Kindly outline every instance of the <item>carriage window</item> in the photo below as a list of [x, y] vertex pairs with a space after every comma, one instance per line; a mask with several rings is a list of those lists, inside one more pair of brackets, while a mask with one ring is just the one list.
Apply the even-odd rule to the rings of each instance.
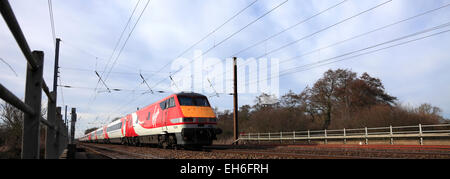
[[148, 112], [148, 115], [147, 120], [150, 120], [151, 112]]
[[122, 125], [122, 122], [118, 123], [114, 125], [107, 128], [107, 132], [115, 131], [116, 130], [121, 129]]

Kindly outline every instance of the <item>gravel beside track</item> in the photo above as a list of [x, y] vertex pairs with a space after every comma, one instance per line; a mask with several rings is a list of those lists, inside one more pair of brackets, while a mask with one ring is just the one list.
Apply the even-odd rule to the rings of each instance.
[[236, 146], [230, 145], [217, 145], [209, 146], [197, 149], [163, 149], [154, 147], [144, 146], [139, 147], [107, 144], [82, 144], [78, 146], [99, 153], [114, 159], [450, 159], [450, 146], [404, 146], [396, 145], [392, 146], [374, 145], [285, 145], [240, 145]]

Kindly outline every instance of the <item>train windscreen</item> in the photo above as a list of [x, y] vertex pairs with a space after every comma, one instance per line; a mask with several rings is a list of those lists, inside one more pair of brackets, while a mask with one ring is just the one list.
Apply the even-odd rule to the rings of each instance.
[[192, 97], [182, 96], [178, 96], [178, 100], [181, 106], [210, 106], [208, 100], [207, 101], [206, 97]]

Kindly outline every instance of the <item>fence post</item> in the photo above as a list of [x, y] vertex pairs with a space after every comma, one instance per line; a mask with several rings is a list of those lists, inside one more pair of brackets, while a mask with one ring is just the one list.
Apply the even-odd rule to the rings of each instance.
[[420, 140], [419, 141], [420, 145], [423, 145], [422, 129], [422, 125], [420, 123], [419, 126], [419, 134]]
[[393, 138], [393, 134], [392, 125], [390, 125], [390, 144], [393, 145], [394, 143]]
[[258, 138], [257, 136], [258, 144], [260, 144], [260, 133], [258, 131]]
[[308, 140], [308, 144], [310, 144], [311, 140], [310, 142], [310, 130], [308, 130], [307, 133], [308, 137], [307, 135]]
[[40, 122], [41, 112], [42, 84], [44, 57], [44, 53], [41, 51], [33, 51], [32, 54], [33, 59], [36, 61], [38, 68], [33, 69], [29, 63], [27, 67], [25, 97], [25, 104], [29, 105], [34, 111], [34, 115], [24, 113], [22, 146], [22, 150], [21, 157], [24, 159], [39, 159], [40, 141]]
[[295, 136], [295, 131], [293, 131], [293, 143], [294, 145], [296, 141]]
[[367, 127], [365, 127], [365, 144], [368, 145], [368, 134]]
[[[47, 117], [48, 122], [53, 125], [53, 128], [47, 127], [45, 154], [45, 158], [48, 159], [55, 159], [57, 158], [56, 153], [56, 140], [55, 142], [56, 135], [55, 131], [56, 127], [55, 125], [56, 113], [56, 102], [54, 101], [49, 100], [48, 102]], [[56, 100], [56, 96], [54, 91], [53, 91], [50, 93], [54, 100], [55, 98]]]
[[280, 144], [282, 144], [282, 132], [280, 132]]
[[77, 108], [72, 108], [71, 111], [71, 120], [69, 144], [68, 145], [68, 157], [69, 159], [73, 159], [75, 158], [76, 146], [75, 141], [74, 143], [75, 127], [75, 123], [77, 118], [76, 109]]
[[344, 127], [343, 132], [344, 140], [344, 144], [346, 144], [346, 131]]
[[61, 107], [56, 107], [56, 114], [55, 123], [54, 123], [56, 135], [55, 134], [55, 138], [56, 146], [55, 144], [56, 153], [56, 157], [59, 157], [60, 151], [61, 145], [62, 147], [61, 140], [61, 123], [60, 125], [61, 117]]

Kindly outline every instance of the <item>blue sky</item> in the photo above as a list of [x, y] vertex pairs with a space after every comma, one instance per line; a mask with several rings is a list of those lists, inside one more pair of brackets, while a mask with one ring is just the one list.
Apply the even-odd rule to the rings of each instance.
[[[146, 90], [138, 74], [141, 70], [151, 85], [163, 80], [162, 84], [157, 86], [157, 90], [170, 91], [169, 68], [154, 73], [235, 14], [255, 0], [152, 0], [141, 18], [112, 71], [121, 73], [111, 73], [106, 82], [111, 88]], [[440, 107], [444, 116], [450, 119], [450, 74], [447, 70], [450, 66], [450, 33], [443, 34], [366, 55], [304, 71], [283, 76], [279, 80], [280, 96], [290, 90], [298, 93], [307, 86], [311, 86], [328, 69], [346, 68], [361, 74], [366, 71], [373, 76], [381, 79], [388, 93], [397, 97], [402, 104], [413, 106], [428, 103]], [[98, 79], [92, 71], [103, 70], [126, 23], [134, 7], [138, 0], [126, 1], [122, 0], [74, 1], [53, 0], [56, 36], [62, 39], [60, 57], [61, 84], [79, 87], [95, 88]], [[282, 61], [354, 36], [450, 3], [448, 0], [393, 0], [371, 11], [335, 26], [267, 56]], [[203, 56], [204, 58], [213, 57], [224, 60], [234, 53], [270, 36], [342, 1], [343, 0], [317, 0], [311, 1], [289, 0], [278, 8], [224, 42]], [[76, 107], [80, 119], [77, 124], [77, 135], [81, 134], [84, 129], [95, 126], [149, 104], [169, 94], [149, 94], [143, 95], [139, 92], [95, 93], [93, 89], [71, 89], [63, 88], [64, 103], [71, 107]], [[279, 67], [280, 72], [296, 66], [308, 64], [390, 40], [419, 31], [449, 22], [450, 18], [450, 6], [436, 11], [306, 56], [284, 62]], [[44, 77], [50, 87], [52, 82], [54, 51], [47, 0], [28, 1], [16, 0], [10, 2], [25, 35], [32, 49], [43, 50], [45, 54]], [[365, 10], [387, 1], [383, 0], [360, 1], [349, 0], [340, 5], [257, 46], [239, 55], [243, 59], [261, 56], [267, 52], [306, 36]], [[0, 57], [10, 64], [17, 73], [17, 77], [2, 61], [0, 82], [19, 97], [24, 97], [25, 81], [25, 60], [3, 19], [0, 23]], [[205, 51], [274, 7], [286, 0], [259, 0], [239, 15], [182, 56], [192, 60], [195, 50]], [[210, 102], [221, 110], [232, 108], [232, 97], [227, 94], [219, 97], [211, 97]], [[240, 96], [240, 104], [252, 104], [257, 93], [245, 93]], [[131, 23], [136, 22], [138, 16], [147, 0], [141, 0]], [[438, 30], [399, 42], [430, 35]], [[62, 105], [61, 90], [57, 102]], [[128, 28], [124, 36], [127, 36], [132, 28]], [[446, 27], [439, 31], [450, 29]]]

